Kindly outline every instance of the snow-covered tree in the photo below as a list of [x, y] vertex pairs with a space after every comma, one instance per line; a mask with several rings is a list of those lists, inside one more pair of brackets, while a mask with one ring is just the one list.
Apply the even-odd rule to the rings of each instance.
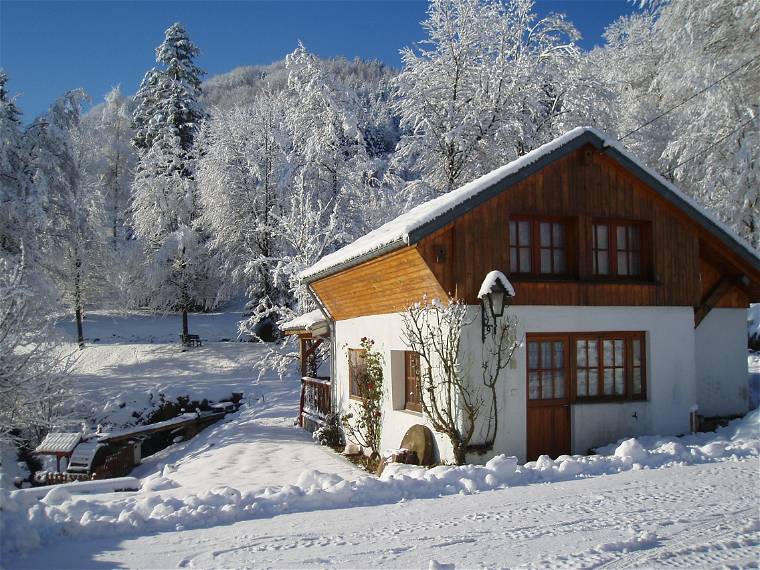
[[144, 151], [148, 149], [159, 139], [166, 135], [167, 130], [180, 139], [180, 145], [185, 150], [192, 148], [194, 138], [201, 122], [205, 117], [205, 112], [200, 103], [202, 70], [194, 64], [194, 60], [201, 51], [190, 39], [181, 23], [175, 23], [165, 31], [165, 40], [156, 50], [156, 62], [163, 66], [159, 68], [153, 68], [147, 72], [135, 97], [136, 104], [133, 116], [133, 121], [135, 132], [133, 143], [137, 148]]
[[[30, 162], [29, 148], [21, 120], [21, 113], [7, 89], [7, 75], [0, 70], [0, 256], [10, 256], [17, 258], [23, 245], [28, 266], [39, 267], [39, 238], [44, 228], [44, 215], [42, 211], [38, 189], [33, 183], [33, 167]], [[47, 287], [40, 279], [42, 273], [26, 271], [25, 275], [28, 282], [35, 281], [38, 295]]]
[[436, 192], [446, 192], [552, 138], [554, 133], [545, 126], [558, 111], [563, 91], [560, 84], [564, 68], [577, 61], [576, 30], [563, 16], [551, 15], [540, 19], [533, 13], [533, 0], [431, 0], [427, 18], [422, 24], [428, 36], [415, 49], [407, 48], [402, 51], [404, 69], [396, 80], [399, 111], [404, 132], [399, 149], [401, 156], [414, 165], [417, 181], [411, 189], [423, 199]]
[[175, 24], [165, 31], [165, 41], [156, 49], [156, 61], [163, 66], [148, 72], [136, 97], [136, 106], [133, 118], [135, 133], [133, 143], [141, 153], [134, 182], [132, 210], [134, 229], [145, 250], [144, 288], [135, 291], [140, 299], [155, 309], [181, 311], [183, 318], [182, 335], [188, 335], [187, 312], [213, 304], [215, 298], [213, 274], [206, 245], [207, 238], [198, 224], [200, 213], [194, 175], [194, 138], [205, 114], [199, 102], [202, 71], [193, 62], [199, 51], [180, 24]]
[[616, 93], [617, 130], [623, 141], [648, 163], [673, 180], [759, 249], [760, 245], [760, 165], [756, 158], [760, 152], [760, 126], [758, 122], [760, 81], [760, 35], [756, 16], [758, 3], [754, 0], [707, 0], [697, 3], [681, 0], [648, 2], [645, 13], [617, 20], [606, 32], [608, 46], [594, 54], [601, 74]]
[[74, 309], [80, 348], [84, 346], [84, 336], [82, 323], [84, 302], [96, 299], [102, 289], [103, 280], [101, 246], [102, 208], [98, 192], [87, 184], [83, 174], [92, 144], [80, 128], [81, 103], [88, 97], [82, 90], [73, 90], [57, 100], [47, 114], [35, 120], [26, 133], [34, 175], [33, 182], [39, 190], [46, 223], [41, 238], [41, 262], [62, 296], [63, 301]]
[[26, 283], [30, 280], [25, 276], [26, 266], [23, 245], [17, 260], [0, 255], [0, 442], [25, 442], [38, 443], [46, 431], [57, 423], [67, 395], [64, 379], [64, 361], [56, 361], [55, 347], [47, 329], [48, 321], [40, 318], [36, 310], [35, 293]]
[[245, 289], [252, 300], [267, 297], [282, 304], [281, 296], [275, 292], [270, 274], [272, 262], [280, 249], [272, 233], [272, 215], [281, 211], [290, 179], [290, 170], [287, 160], [290, 141], [284, 129], [284, 100], [282, 95], [265, 90], [259, 93], [251, 107], [237, 107], [224, 111], [215, 112], [202, 130], [198, 141], [200, 153], [196, 175], [202, 207], [201, 222], [211, 235], [209, 244], [216, 256], [227, 283], [222, 293], [229, 294], [234, 290]]
[[136, 153], [130, 142], [133, 136], [131, 121], [131, 104], [129, 99], [123, 95], [119, 87], [115, 87], [105, 96], [105, 102], [82, 117], [82, 128], [87, 134], [92, 144], [90, 151], [91, 156], [87, 174], [92, 180], [92, 184], [96, 185], [102, 195], [111, 247], [115, 253], [125, 240], [129, 225], [127, 217], [130, 201], [130, 188], [136, 161]]

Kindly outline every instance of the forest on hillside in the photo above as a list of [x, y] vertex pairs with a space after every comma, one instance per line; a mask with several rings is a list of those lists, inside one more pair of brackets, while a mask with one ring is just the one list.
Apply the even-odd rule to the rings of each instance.
[[375, 61], [322, 59], [300, 44], [281, 61], [265, 66], [242, 67], [207, 80], [195, 61], [201, 50], [180, 23], [170, 27], [134, 97], [115, 89], [85, 113], [89, 96], [75, 88], [54, 101], [45, 115], [26, 121], [8, 89], [8, 77], [0, 73], [0, 340], [0, 437], [11, 438], [51, 421], [57, 392], [47, 333], [50, 320], [67, 313], [79, 320], [87, 307], [191, 312], [208, 310], [243, 294], [248, 300], [248, 331], [265, 321], [280, 322], [311, 307], [297, 274], [319, 259], [423, 201], [452, 190], [580, 125], [595, 126], [626, 146], [645, 163], [681, 188], [756, 249], [760, 249], [760, 27], [756, 0], [653, 0], [607, 27], [604, 46], [586, 52], [578, 46], [579, 34], [571, 21], [559, 14], [538, 18], [531, 0], [430, 0], [422, 43], [402, 49], [403, 69], [397, 70]]

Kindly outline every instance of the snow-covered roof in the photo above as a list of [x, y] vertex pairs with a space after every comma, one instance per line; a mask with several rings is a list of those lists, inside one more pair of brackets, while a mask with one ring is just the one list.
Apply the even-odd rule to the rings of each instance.
[[62, 433], [52, 432], [47, 434], [42, 442], [34, 449], [35, 453], [46, 454], [62, 454], [72, 452], [81, 439], [81, 433]]
[[299, 276], [305, 282], [313, 281], [406, 245], [410, 245], [447, 224], [454, 218], [490, 199], [494, 195], [530, 175], [557, 158], [586, 144], [591, 144], [608, 152], [622, 163], [633, 169], [667, 199], [679, 206], [760, 271], [760, 257], [752, 247], [660, 175], [639, 161], [620, 143], [592, 127], [578, 127], [517, 159], [455, 190], [420, 205], [358, 239], [352, 243], [324, 257], [310, 267], [301, 272]]
[[515, 293], [513, 286], [505, 275], [501, 271], [495, 270], [491, 270], [486, 276], [481, 286], [477, 297], [481, 300], [494, 290], [494, 286], [499, 281], [506, 291], [508, 295], [514, 297]]
[[283, 332], [290, 333], [301, 331], [310, 331], [320, 326], [325, 326], [327, 322], [322, 312], [318, 308], [295, 318], [282, 324], [280, 328]]

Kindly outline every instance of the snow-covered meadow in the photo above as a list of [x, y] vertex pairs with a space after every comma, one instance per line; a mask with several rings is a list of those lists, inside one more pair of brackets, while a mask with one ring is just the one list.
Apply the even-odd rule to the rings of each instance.
[[[245, 392], [242, 409], [188, 441], [176, 444], [148, 458], [133, 473], [142, 487], [136, 492], [81, 494], [74, 485], [54, 489], [40, 501], [37, 493], [2, 491], [2, 533], [3, 563], [12, 567], [41, 567], [54, 566], [89, 567], [106, 560], [138, 567], [161, 567], [194, 564], [204, 567], [261, 565], [342, 566], [372, 565], [427, 566], [433, 561], [463, 565], [494, 563], [582, 566], [617, 560], [626, 552], [645, 552], [684, 561], [716, 551], [715, 561], [744, 563], [760, 541], [752, 481], [760, 453], [760, 411], [715, 432], [682, 437], [647, 437], [610, 444], [595, 456], [565, 456], [517, 466], [515, 459], [500, 456], [481, 466], [421, 468], [395, 465], [378, 478], [366, 474], [341, 456], [312, 442], [310, 435], [292, 425], [298, 403], [297, 377], [255, 379], [252, 366], [266, 348], [256, 343], [219, 342], [236, 323], [234, 315], [222, 314], [198, 318], [198, 330], [207, 318], [204, 347], [183, 352], [169, 341], [176, 324], [170, 319], [151, 321], [152, 333], [140, 316], [88, 316], [93, 332], [105, 318], [122, 336], [119, 342], [98, 341], [82, 351], [73, 372], [82, 389], [102, 405], [102, 416], [124, 419], [124, 411], [137, 409], [148, 395], [222, 397], [231, 390]], [[706, 540], [708, 520], [725, 525], [710, 546], [695, 550], [668, 536], [701, 532]], [[360, 535], [377, 525], [380, 538], [368, 559], [361, 559]], [[720, 509], [702, 504], [707, 487], [722, 500]], [[598, 523], [590, 513], [610, 501], [612, 508]], [[668, 518], [662, 505], [655, 508], [645, 495], [672, 505]], [[455, 546], [466, 545], [472, 559], [462, 555]], [[326, 528], [302, 526], [326, 519]], [[240, 545], [228, 553], [223, 546], [231, 541]], [[489, 546], [488, 536], [507, 539]], [[659, 513], [647, 525], [645, 513]], [[705, 522], [687, 524], [696, 514]], [[403, 519], [409, 511], [418, 525]], [[550, 538], [564, 536], [559, 545]], [[154, 555], [139, 554], [147, 547]], [[316, 549], [314, 557], [302, 549]], [[549, 500], [557, 496], [554, 511]]]

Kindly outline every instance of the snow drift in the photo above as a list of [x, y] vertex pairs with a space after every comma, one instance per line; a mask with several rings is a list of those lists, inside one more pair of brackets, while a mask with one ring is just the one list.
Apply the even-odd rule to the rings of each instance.
[[617, 473], [633, 469], [645, 469], [760, 456], [760, 411], [755, 411], [713, 433], [695, 434], [679, 438], [651, 436], [625, 440], [601, 449], [598, 456], [561, 456], [555, 460], [543, 455], [537, 461], [518, 466], [515, 457], [496, 456], [484, 465], [441, 466], [430, 469], [404, 465], [391, 465], [379, 479], [371, 476], [351, 480], [313, 470], [303, 471], [296, 485], [273, 486], [246, 493], [230, 487], [219, 487], [180, 498], [159, 496], [151, 492], [167, 483], [167, 473], [157, 473], [143, 480], [143, 491], [120, 498], [81, 498], [53, 489], [41, 500], [20, 491], [0, 493], [0, 532], [3, 552], [24, 552], [60, 538], [87, 538], [148, 533], [206, 527], [253, 518], [269, 517], [284, 513], [378, 505], [412, 499], [423, 499], [455, 494], [469, 494], [512, 486], [569, 480]]

